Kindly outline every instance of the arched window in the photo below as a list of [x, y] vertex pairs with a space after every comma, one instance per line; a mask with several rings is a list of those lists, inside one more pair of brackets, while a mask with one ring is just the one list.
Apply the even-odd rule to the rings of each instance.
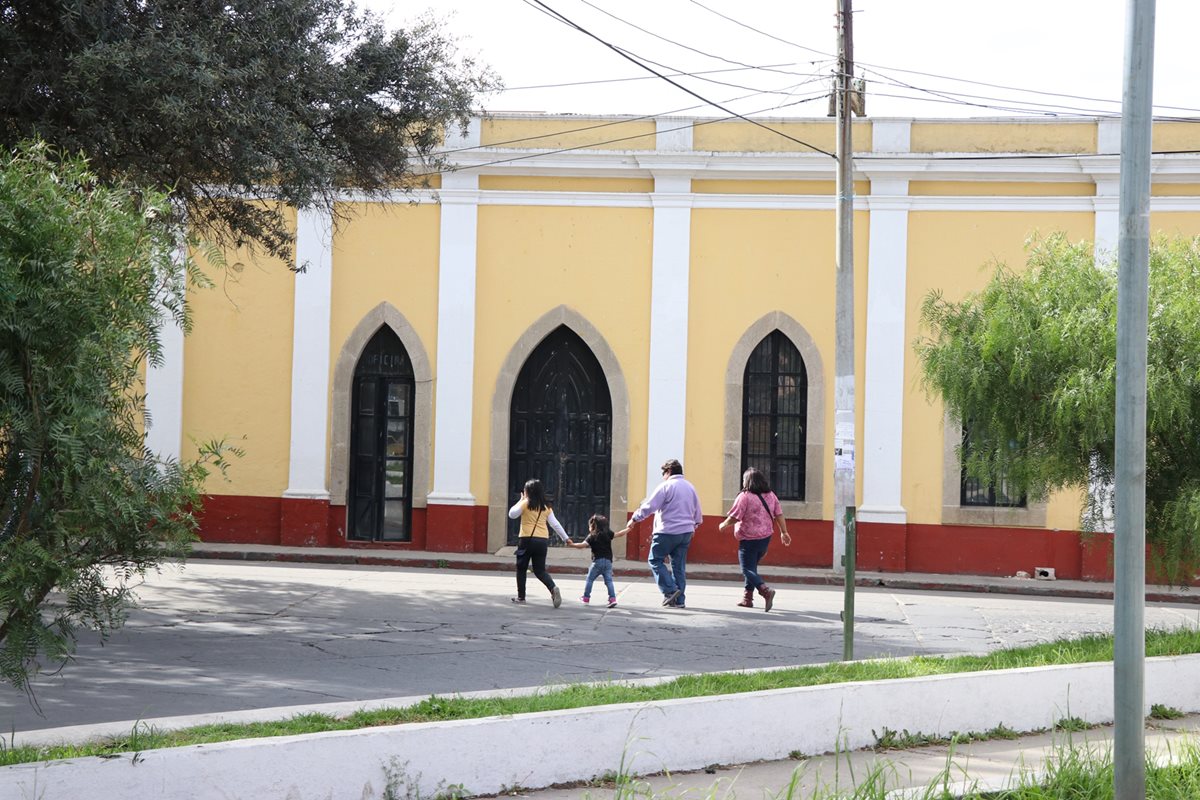
[[805, 365], [798, 349], [781, 331], [775, 329], [755, 347], [746, 364], [743, 382], [743, 405], [741, 470], [754, 466], [767, 475], [773, 490], [781, 500], [805, 501], [807, 404], [808, 382]]

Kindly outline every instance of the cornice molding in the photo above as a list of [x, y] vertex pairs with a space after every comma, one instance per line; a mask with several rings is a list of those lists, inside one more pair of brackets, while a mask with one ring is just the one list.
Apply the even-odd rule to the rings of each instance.
[[[650, 178], [669, 174], [705, 179], [833, 180], [836, 163], [823, 154], [779, 152], [664, 152], [612, 150], [592, 150], [567, 152], [486, 148], [474, 151], [454, 153], [454, 161], [460, 168], [478, 174], [577, 177], [627, 177]], [[1047, 182], [1103, 181], [1119, 175], [1119, 157], [1115, 155], [1082, 154], [1076, 155], [949, 153], [876, 155], [868, 152], [855, 154], [855, 180], [905, 180]], [[1165, 154], [1152, 157], [1152, 174], [1155, 182], [1178, 183], [1200, 182], [1200, 154]]]

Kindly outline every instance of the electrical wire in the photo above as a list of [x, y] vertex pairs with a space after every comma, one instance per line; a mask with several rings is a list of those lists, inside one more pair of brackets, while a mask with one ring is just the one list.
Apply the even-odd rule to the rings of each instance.
[[[1121, 101], [1052, 91], [1033, 89], [970, 79], [930, 72], [859, 61], [854, 65], [878, 73], [897, 72], [1010, 91], [1096, 103], [1103, 103], [1120, 106]], [[757, 28], [720, 12], [696, 0], [687, 1], [705, 10], [734, 24], [776, 41], [804, 51], [832, 58], [837, 58], [833, 54], [810, 47]], [[1155, 104], [1154, 107], [1168, 110], [1200, 113], [1200, 108], [1161, 104]], [[1180, 118], [1180, 121], [1192, 121], [1187, 118]]]
[[764, 36], [799, 49], [829, 58], [838, 59], [837, 55], [809, 47], [780, 37], [755, 27], [729, 16], [695, 0], [688, 0], [688, 2], [730, 22]]
[[[680, 42], [652, 31], [605, 9], [588, 0], [580, 0], [578, 1], [613, 19], [661, 41], [706, 57], [747, 68], [754, 68], [744, 62], [726, 58]], [[796, 73], [780, 70], [771, 69], [769, 71], [795, 75]]]
[[[600, 141], [509, 157], [476, 164], [456, 166], [446, 169], [414, 174], [413, 178], [420, 178], [472, 169], [477, 169], [534, 158], [549, 156], [584, 149], [595, 149], [602, 146], [630, 140], [646, 138], [649, 134], [637, 134]], [[737, 119], [747, 120], [746, 116], [730, 112], [728, 116], [706, 120], [698, 120], [671, 128], [663, 129], [657, 133], [665, 133]], [[790, 102], [761, 109], [747, 113], [758, 114], [799, 105], [817, 100], [825, 99], [829, 96], [827, 92], [817, 94]], [[489, 143], [488, 148], [496, 146]], [[464, 149], [483, 149], [481, 148], [462, 148]]]
[[[687, 112], [710, 105], [708, 102], [674, 109], [636, 116], [630, 116], [601, 123], [517, 138], [483, 145], [475, 145], [438, 151], [443, 155], [480, 149], [498, 147], [593, 130]], [[805, 81], [802, 81], [779, 89], [755, 91], [721, 101], [726, 104], [765, 94], [782, 94], [792, 98], [799, 87], [825, 79], [825, 75]], [[789, 107], [785, 104], [774, 108]], [[827, 96], [826, 92], [819, 96]], [[760, 110], [752, 113], [762, 113]]]
[[[637, 75], [628, 77], [590, 80], [547, 84], [505, 87], [499, 91], [502, 93], [527, 90], [561, 88], [588, 85], [637, 81], [654, 80], [656, 76], [650, 75]], [[797, 64], [785, 62], [784, 63], [755, 66], [727, 68], [689, 72], [674, 72], [668, 77], [693, 77], [701, 75], [752, 70], [772, 70], [779, 67], [790, 66], [797, 66]], [[809, 63], [813, 65], [821, 62], [814, 61]], [[804, 73], [790, 73], [788, 74], [804, 75]], [[810, 77], [817, 73], [808, 73]]]
[[769, 126], [726, 108], [720, 104], [716, 103], [669, 78], [648, 66], [640, 60], [584, 28], [553, 9], [540, 0], [522, 0], [528, 5], [540, 7], [569, 26], [597, 41], [633, 63], [656, 75], [677, 88], [722, 111], [810, 149], [836, 159], [834, 154]]

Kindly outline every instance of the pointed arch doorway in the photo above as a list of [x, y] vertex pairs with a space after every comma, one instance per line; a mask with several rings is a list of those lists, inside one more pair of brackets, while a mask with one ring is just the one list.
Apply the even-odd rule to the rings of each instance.
[[[594, 513], [609, 513], [612, 460], [612, 399], [603, 369], [588, 345], [570, 328], [562, 324], [545, 337], [522, 366], [512, 394], [508, 462], [508, 497], [517, 498], [526, 479], [540, 479], [553, 503], [556, 516], [572, 536], [586, 534], [588, 516]], [[507, 542], [515, 545], [519, 527], [519, 520], [508, 521]]]
[[380, 542], [406, 542], [412, 539], [412, 498], [414, 455], [414, 400], [415, 380], [412, 362], [399, 337], [385, 324], [371, 337], [355, 367], [351, 399], [350, 466], [348, 501], [348, 538], [353, 541]]

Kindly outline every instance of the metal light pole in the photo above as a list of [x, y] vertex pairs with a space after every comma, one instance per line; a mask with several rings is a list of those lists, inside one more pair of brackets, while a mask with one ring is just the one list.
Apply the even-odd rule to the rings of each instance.
[[1146, 418], [1149, 234], [1150, 173], [1155, 0], [1128, 0], [1120, 158], [1115, 460], [1114, 717], [1114, 796], [1123, 800], [1144, 800], [1145, 792], [1144, 656]]
[[843, 660], [853, 660], [854, 610], [854, 584], [856, 552], [855, 516], [856, 509], [855, 492], [855, 381], [852, 146], [851, 101], [853, 62], [852, 15], [851, 0], [838, 0], [839, 38], [839, 66], [836, 84], [837, 106], [836, 247], [837, 253], [835, 319], [834, 508], [833, 570], [844, 571]]

